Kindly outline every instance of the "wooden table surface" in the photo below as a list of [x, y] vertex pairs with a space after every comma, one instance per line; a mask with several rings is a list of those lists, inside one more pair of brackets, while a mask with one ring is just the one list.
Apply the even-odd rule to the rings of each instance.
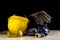
[[60, 30], [51, 30], [48, 36], [47, 36], [43, 38], [38, 38], [31, 36], [27, 36], [15, 38], [8, 38], [6, 34], [1, 34], [0, 32], [0, 40], [60, 40]]

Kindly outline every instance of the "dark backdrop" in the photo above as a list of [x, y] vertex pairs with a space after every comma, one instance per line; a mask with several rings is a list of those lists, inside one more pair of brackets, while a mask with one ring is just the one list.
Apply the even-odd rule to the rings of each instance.
[[50, 29], [53, 29], [60, 30], [60, 17], [59, 12], [60, 14], [59, 9], [59, 1], [23, 1], [25, 0], [19, 1], [10, 1], [0, 0], [0, 31], [7, 30], [7, 18], [12, 15], [16, 13], [18, 15], [23, 15], [21, 16], [25, 15], [29, 15], [36, 12], [41, 11], [42, 11], [42, 10], [47, 12], [51, 17], [52, 15], [52, 21], [50, 25], [49, 26]]

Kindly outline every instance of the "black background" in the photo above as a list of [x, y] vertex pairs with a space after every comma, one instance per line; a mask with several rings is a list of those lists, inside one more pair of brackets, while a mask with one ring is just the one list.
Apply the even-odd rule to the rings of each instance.
[[47, 12], [51, 17], [52, 15], [51, 25], [50, 23], [49, 28], [53, 30], [53, 29], [58, 30], [60, 30], [60, 17], [59, 12], [60, 14], [59, 10], [60, 12], [59, 7], [60, 9], [59, 5], [59, 1], [54, 1], [56, 0], [52, 1], [47, 0], [49, 1], [42, 1], [44, 0], [40, 1], [42, 0], [38, 1], [25, 1], [27, 0], [23, 1], [25, 0], [19, 1], [10, 1], [0, 0], [0, 31], [7, 30], [7, 21], [8, 17], [14, 14], [20, 15], [24, 16], [22, 15], [30, 15], [31, 14], [42, 10]]

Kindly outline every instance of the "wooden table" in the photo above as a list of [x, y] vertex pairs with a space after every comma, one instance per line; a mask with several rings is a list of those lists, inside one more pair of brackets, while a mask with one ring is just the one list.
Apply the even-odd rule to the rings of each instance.
[[0, 40], [60, 40], [60, 30], [51, 30], [48, 36], [47, 36], [43, 38], [38, 38], [31, 36], [27, 36], [15, 38], [8, 38], [6, 34], [0, 34]]

